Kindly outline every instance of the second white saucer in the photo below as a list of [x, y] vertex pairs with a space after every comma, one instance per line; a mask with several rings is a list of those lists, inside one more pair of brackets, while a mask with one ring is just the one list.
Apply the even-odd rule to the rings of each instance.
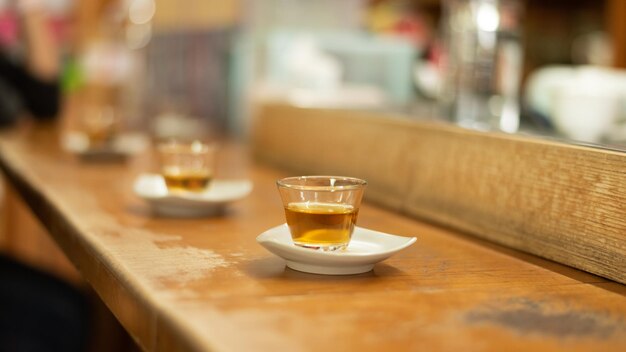
[[207, 190], [198, 193], [186, 192], [169, 192], [165, 183], [161, 175], [155, 174], [142, 174], [136, 180], [134, 184], [134, 193], [150, 204], [153, 210], [157, 213], [163, 215], [181, 217], [192, 217], [216, 215], [222, 212], [227, 204], [243, 198], [251, 192], [252, 188], [252, 183], [247, 180], [213, 180]]

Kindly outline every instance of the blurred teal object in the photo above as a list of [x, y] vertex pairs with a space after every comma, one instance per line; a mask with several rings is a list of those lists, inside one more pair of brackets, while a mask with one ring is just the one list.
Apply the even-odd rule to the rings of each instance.
[[398, 38], [374, 36], [363, 32], [321, 32], [299, 31], [283, 31], [279, 30], [271, 33], [268, 38], [266, 79], [276, 83], [285, 83], [289, 80], [285, 53], [297, 43], [306, 40], [313, 42], [321, 51], [337, 60], [340, 64], [342, 69], [342, 83], [374, 86], [382, 90], [390, 101], [397, 104], [408, 103], [413, 97], [412, 69], [414, 61], [418, 54], [418, 50], [410, 42]]

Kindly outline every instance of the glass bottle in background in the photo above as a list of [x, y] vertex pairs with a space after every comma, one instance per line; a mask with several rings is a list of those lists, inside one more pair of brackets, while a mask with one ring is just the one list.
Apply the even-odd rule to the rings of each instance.
[[514, 132], [518, 130], [520, 113], [519, 94], [523, 52], [520, 36], [521, 3], [515, 0], [443, 0], [442, 30], [443, 40], [442, 72], [444, 77], [439, 100], [444, 115], [462, 126], [477, 129], [497, 129], [508, 132]]
[[[150, 39], [150, 20], [155, 8], [151, 0], [117, 0], [108, 2], [91, 16], [92, 23], [90, 29], [80, 43], [77, 55], [79, 86], [76, 93], [80, 102], [77, 112], [79, 127], [89, 135], [104, 133], [97, 130], [110, 130], [105, 134], [116, 134], [122, 131], [139, 131], [143, 129], [142, 96], [143, 90], [145, 57], [143, 49]], [[146, 5], [152, 3], [152, 8]]]

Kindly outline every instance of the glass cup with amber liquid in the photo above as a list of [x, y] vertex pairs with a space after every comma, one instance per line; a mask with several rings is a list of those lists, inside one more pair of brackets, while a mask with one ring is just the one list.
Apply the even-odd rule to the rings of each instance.
[[327, 251], [342, 250], [348, 247], [357, 220], [359, 208], [366, 185], [366, 181], [355, 178], [335, 176], [302, 176], [286, 178], [276, 181], [283, 203], [287, 222], [294, 244], [298, 246]]
[[88, 139], [90, 149], [101, 149], [110, 147], [117, 131], [119, 122], [115, 108], [111, 106], [87, 106], [84, 109], [81, 119], [81, 127]]
[[216, 146], [199, 141], [186, 142], [171, 141], [158, 146], [161, 164], [161, 173], [167, 187], [170, 192], [190, 192], [199, 193], [205, 191], [209, 186], [214, 175], [215, 164]]

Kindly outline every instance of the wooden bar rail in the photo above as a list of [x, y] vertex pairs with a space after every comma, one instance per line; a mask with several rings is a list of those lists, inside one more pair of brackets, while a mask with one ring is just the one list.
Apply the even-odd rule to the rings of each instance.
[[264, 250], [254, 240], [263, 231], [285, 221], [274, 181], [286, 173], [248, 161], [246, 149], [230, 144], [222, 152], [218, 177], [248, 177], [256, 186], [249, 197], [231, 206], [225, 217], [182, 219], [155, 217], [130, 190], [136, 175], [147, 170], [149, 156], [142, 156], [122, 164], [88, 164], [62, 152], [53, 129], [43, 126], [0, 135], [0, 168], [78, 270], [143, 349], [149, 351], [263, 351], [498, 350], [577, 350], [626, 350], [626, 289], [620, 284], [546, 260], [396, 214], [367, 203], [362, 206], [358, 225], [404, 236], [418, 236], [418, 242], [364, 274], [344, 277], [310, 275], [286, 269], [283, 261]]
[[553, 142], [528, 137], [471, 131], [439, 123], [414, 121], [364, 112], [299, 108], [280, 104], [266, 104], [260, 109], [255, 136], [257, 156], [264, 161], [300, 173], [348, 174], [369, 180], [368, 199], [400, 212], [456, 228], [482, 238], [582, 269], [626, 284], [626, 153]]

